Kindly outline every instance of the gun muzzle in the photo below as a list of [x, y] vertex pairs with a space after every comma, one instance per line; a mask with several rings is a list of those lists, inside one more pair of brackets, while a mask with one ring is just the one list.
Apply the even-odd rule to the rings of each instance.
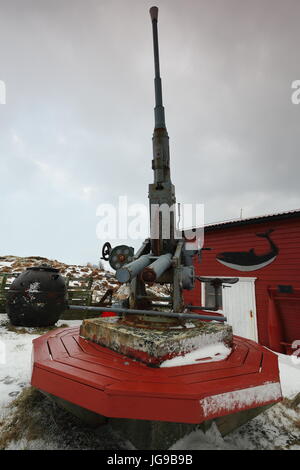
[[157, 22], [158, 16], [158, 7], [154, 6], [152, 7], [151, 7], [149, 11], [150, 13], [151, 19], [152, 21], [156, 20]]
[[152, 283], [157, 281], [162, 274], [168, 269], [171, 267], [172, 263], [172, 254], [168, 253], [163, 255], [162, 255], [157, 259], [149, 266], [144, 268], [141, 274], [141, 278], [143, 282], [148, 282]]
[[116, 276], [117, 280], [121, 283], [125, 283], [130, 281], [136, 277], [143, 269], [151, 263], [151, 259], [150, 259], [149, 255], [142, 255], [142, 256], [135, 260], [130, 263], [127, 264], [120, 268], [116, 271]]

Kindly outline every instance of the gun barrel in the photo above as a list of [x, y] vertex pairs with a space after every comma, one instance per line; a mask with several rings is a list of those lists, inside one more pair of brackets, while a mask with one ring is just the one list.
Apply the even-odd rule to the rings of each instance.
[[151, 263], [151, 258], [147, 255], [142, 255], [137, 259], [123, 266], [116, 271], [116, 276], [117, 280], [121, 283], [125, 283], [130, 281], [136, 277], [143, 269]]
[[149, 266], [144, 268], [141, 274], [141, 279], [145, 282], [155, 282], [167, 269], [171, 267], [172, 263], [172, 254], [168, 253], [163, 255], [162, 255], [157, 259], [150, 265]]
[[151, 19], [152, 21], [155, 20], [157, 21], [158, 17], [158, 7], [154, 6], [152, 7], [151, 7], [149, 11], [150, 13]]
[[121, 307], [96, 307], [73, 305], [69, 305], [67, 309], [76, 310], [81, 310], [95, 312], [108, 312], [117, 313], [125, 315], [144, 315], [164, 317], [177, 318], [184, 320], [192, 319], [199, 320], [213, 320], [221, 322], [227, 321], [226, 317], [219, 315], [220, 316], [207, 315], [188, 313], [181, 313], [170, 311], [156, 311], [136, 309], [128, 309]]
[[165, 119], [165, 113], [163, 105], [162, 96], [162, 87], [160, 75], [159, 51], [158, 38], [158, 30], [157, 26], [158, 20], [158, 8], [153, 6], [150, 10], [151, 22], [152, 20], [153, 39], [154, 57], [155, 77], [154, 81], [155, 87], [155, 107], [154, 111], [155, 115], [155, 128], [166, 128]]

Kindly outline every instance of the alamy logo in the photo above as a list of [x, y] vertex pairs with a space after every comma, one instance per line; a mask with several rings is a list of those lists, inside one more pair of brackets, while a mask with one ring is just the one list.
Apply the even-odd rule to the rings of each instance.
[[2, 80], [0, 80], [0, 104], [6, 104], [6, 86], [4, 81]]
[[[166, 204], [151, 204], [150, 209], [150, 218], [149, 215], [148, 206], [141, 204], [128, 204], [127, 196], [119, 196], [118, 205], [108, 204], [99, 204], [96, 214], [100, 219], [97, 225], [96, 231], [98, 239], [105, 240], [118, 240], [122, 239], [139, 240], [143, 240], [149, 236], [148, 226], [150, 230], [151, 239], [176, 239], [180, 239], [184, 235], [185, 239], [192, 245], [196, 243], [200, 244], [202, 248], [203, 240], [204, 214], [204, 208], [203, 204], [184, 204], [180, 205], [180, 209], [176, 210], [176, 205], [170, 206]], [[178, 222], [174, 222], [177, 218]]]

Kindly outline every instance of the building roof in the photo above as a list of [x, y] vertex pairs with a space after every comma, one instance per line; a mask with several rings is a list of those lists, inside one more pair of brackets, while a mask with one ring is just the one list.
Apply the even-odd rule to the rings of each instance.
[[234, 219], [211, 223], [205, 225], [205, 231], [211, 231], [230, 227], [246, 225], [257, 223], [262, 223], [267, 222], [270, 220], [277, 220], [295, 218], [300, 217], [300, 209], [296, 209], [298, 210], [294, 210], [283, 212], [270, 214], [257, 216], [249, 218], [244, 218]]

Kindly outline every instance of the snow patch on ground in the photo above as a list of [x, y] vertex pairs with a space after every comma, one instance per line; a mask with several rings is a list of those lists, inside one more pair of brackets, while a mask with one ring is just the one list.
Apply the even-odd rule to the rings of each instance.
[[300, 392], [300, 363], [298, 362], [297, 364], [293, 362], [294, 357], [281, 354], [278, 354], [279, 358], [280, 379], [282, 387], [282, 392], [284, 397], [290, 398]]
[[5, 357], [5, 362], [0, 365], [0, 410], [16, 397], [24, 387], [29, 386], [31, 367], [31, 360], [32, 340], [39, 336], [37, 335], [26, 334], [18, 335], [15, 333], [7, 331], [1, 331], [0, 336], [1, 347], [4, 351]]
[[196, 430], [191, 433], [183, 438], [177, 441], [169, 450], [237, 450], [240, 448], [230, 443], [226, 443], [218, 430], [217, 426], [213, 423], [210, 429], [204, 433], [204, 432], [200, 430]]
[[3, 267], [11, 267], [14, 262], [14, 261], [9, 262], [7, 261], [0, 261], [0, 268]]
[[[18, 334], [16, 331], [23, 331], [24, 327], [15, 327], [15, 331], [10, 331], [5, 327], [8, 323], [8, 319], [6, 315], [0, 315], [0, 418], [3, 407], [9, 404], [20, 392], [23, 388], [30, 385], [31, 371], [32, 340], [41, 335], [35, 334], [36, 328], [26, 328], [27, 333]], [[68, 326], [80, 326], [81, 320], [71, 320], [67, 322]], [[66, 324], [66, 322], [67, 321], [59, 320], [56, 325]]]

